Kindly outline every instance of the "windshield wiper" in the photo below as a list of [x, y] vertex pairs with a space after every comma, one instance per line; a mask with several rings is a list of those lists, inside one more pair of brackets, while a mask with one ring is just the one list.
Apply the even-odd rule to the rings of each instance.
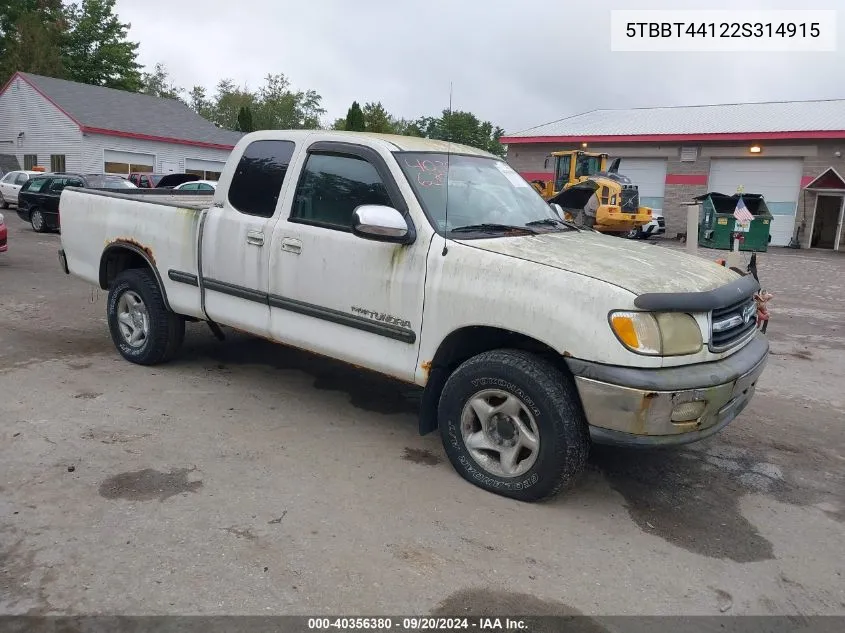
[[583, 228], [579, 226], [576, 223], [554, 218], [545, 218], [528, 222], [525, 226], [563, 226], [573, 230], [579, 231]]
[[481, 223], [456, 227], [448, 230], [451, 233], [488, 232], [495, 233], [511, 231], [517, 231], [527, 233], [536, 234], [536, 231], [525, 225], [522, 226], [492, 223]]

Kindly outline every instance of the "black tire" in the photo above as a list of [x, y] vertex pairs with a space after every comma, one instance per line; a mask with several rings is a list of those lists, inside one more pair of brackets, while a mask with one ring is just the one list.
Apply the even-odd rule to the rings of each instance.
[[[128, 361], [143, 365], [153, 365], [166, 362], [173, 358], [183, 343], [185, 332], [185, 319], [166, 308], [160, 287], [153, 273], [147, 269], [130, 269], [119, 273], [110, 287], [107, 304], [107, 318], [112, 339], [120, 354]], [[118, 304], [122, 296], [128, 292], [132, 292], [138, 295], [146, 308], [149, 319], [149, 333], [142, 345], [135, 348], [127, 342], [120, 330], [118, 319]]]
[[[464, 362], [449, 378], [441, 395], [438, 412], [439, 426], [445, 451], [455, 469], [466, 480], [488, 491], [523, 501], [536, 501], [553, 496], [574, 482], [585, 467], [590, 445], [588, 427], [575, 386], [570, 377], [549, 362], [533, 354], [521, 350], [501, 349], [482, 353]], [[531, 468], [519, 476], [509, 478], [492, 473], [476, 461], [466, 447], [461, 429], [461, 417], [465, 406], [475, 394], [491, 387], [516, 396], [530, 410], [539, 433], [539, 448], [536, 459]]]
[[29, 215], [30, 220], [29, 220], [33, 230], [38, 233], [44, 233], [49, 230], [46, 219], [43, 213], [37, 207], [30, 210]]

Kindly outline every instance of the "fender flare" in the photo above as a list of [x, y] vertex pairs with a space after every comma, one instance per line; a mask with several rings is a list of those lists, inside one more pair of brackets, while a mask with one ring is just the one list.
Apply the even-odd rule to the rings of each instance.
[[99, 270], [99, 283], [101, 288], [105, 290], [108, 289], [107, 268], [106, 263], [110, 254], [116, 251], [128, 251], [141, 257], [146, 263], [153, 273], [162, 295], [165, 306], [167, 310], [171, 310], [165, 286], [152, 257], [148, 250], [137, 244], [131, 242], [118, 240], [111, 243], [106, 247], [101, 255]]

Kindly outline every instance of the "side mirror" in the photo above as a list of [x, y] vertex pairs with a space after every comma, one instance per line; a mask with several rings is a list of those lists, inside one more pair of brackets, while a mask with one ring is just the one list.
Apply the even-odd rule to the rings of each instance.
[[548, 157], [546, 157], [544, 161], [544, 169], [548, 169], [549, 168], [549, 164], [550, 158]]
[[390, 243], [407, 244], [413, 242], [414, 236], [404, 216], [397, 210], [391, 207], [380, 205], [361, 205], [354, 210], [352, 221], [352, 234], [365, 239]]

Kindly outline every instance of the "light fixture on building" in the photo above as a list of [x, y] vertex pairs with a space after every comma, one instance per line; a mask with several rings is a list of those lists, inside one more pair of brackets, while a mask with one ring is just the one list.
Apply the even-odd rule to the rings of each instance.
[[586, 148], [588, 145], [588, 143], [584, 142], [581, 144], [582, 148]]
[[761, 153], [762, 150], [760, 146], [755, 144], [756, 145], [752, 145], [749, 149], [750, 153], [757, 154]]

